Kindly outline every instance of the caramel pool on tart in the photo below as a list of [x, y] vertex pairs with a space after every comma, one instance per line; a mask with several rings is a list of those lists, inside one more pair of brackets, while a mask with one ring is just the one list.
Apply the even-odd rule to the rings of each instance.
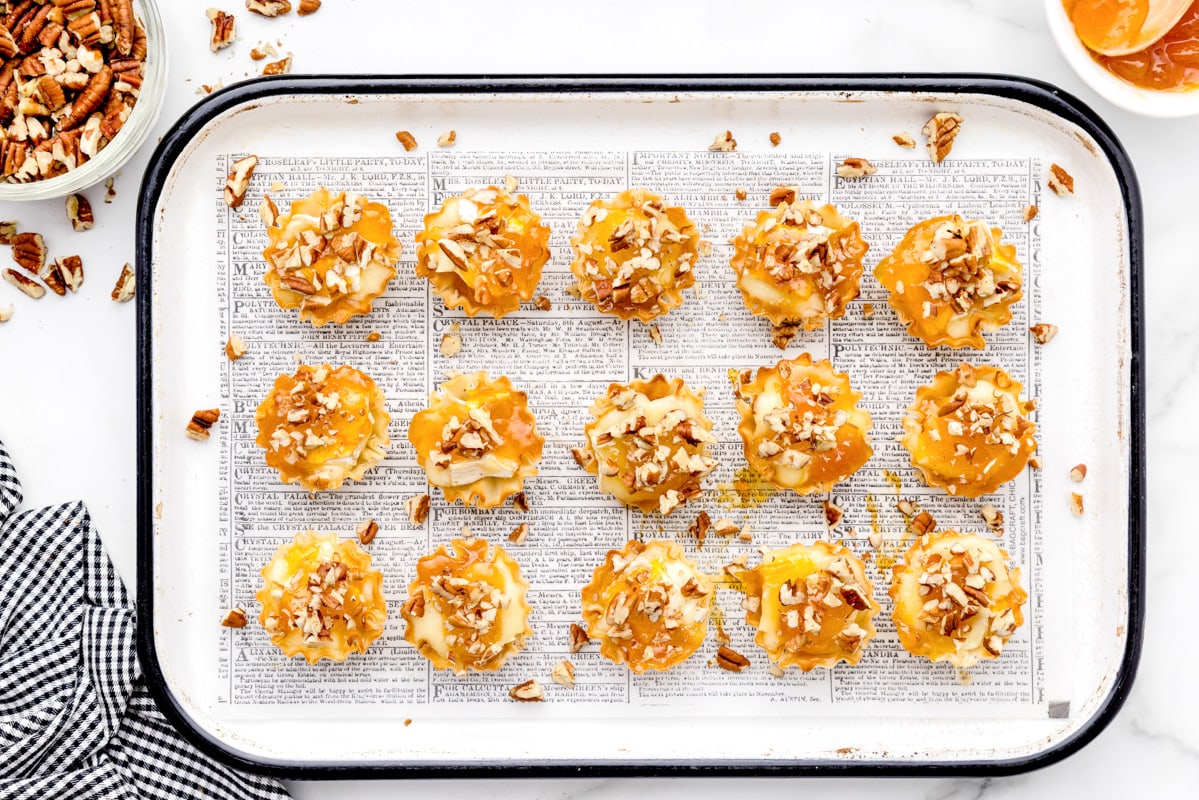
[[941, 346], [982, 349], [985, 345], [982, 334], [997, 330], [1010, 321], [1012, 316], [1010, 306], [1022, 298], [1022, 268], [1016, 257], [1015, 247], [1001, 242], [1002, 231], [977, 220], [967, 221], [956, 214], [924, 220], [911, 228], [890, 255], [881, 260], [873, 272], [880, 283], [891, 292], [888, 301], [911, 334], [921, 339], [931, 348]]
[[536, 475], [544, 440], [537, 432], [526, 393], [515, 390], [506, 375], [491, 380], [485, 371], [469, 374], [455, 374], [430, 395], [429, 407], [413, 415], [408, 436], [430, 483], [441, 488], [448, 503], [460, 500], [467, 505], [494, 508], [521, 490], [525, 478]]
[[396, 273], [395, 266], [401, 254], [401, 245], [392, 233], [392, 221], [387, 206], [348, 192], [333, 192], [321, 186], [310, 197], [294, 201], [288, 213], [279, 216], [266, 227], [270, 245], [262, 252], [268, 267], [263, 277], [278, 304], [285, 309], [298, 308], [300, 321], [311, 321], [317, 328], [329, 322], [342, 324], [354, 316], [369, 314], [374, 299], [379, 296]]
[[678, 543], [659, 540], [644, 542], [630, 540], [621, 551], [609, 550], [603, 564], [595, 569], [592, 581], [582, 589], [582, 615], [590, 637], [599, 642], [600, 653], [617, 664], [626, 663], [633, 672], [640, 673], [650, 669], [665, 671], [685, 660], [698, 650], [706, 635], [715, 594], [713, 582], [685, 556]]
[[283, 483], [297, 483], [310, 492], [338, 489], [346, 479], [360, 480], [366, 471], [383, 459], [389, 441], [387, 430], [390, 420], [383, 392], [368, 375], [352, 367], [323, 365], [300, 365], [294, 375], [279, 375], [271, 391], [258, 407], [255, 416], [258, 429], [257, 444], [265, 449], [265, 463], [278, 470]]
[[761, 211], [732, 242], [734, 251], [730, 261], [746, 306], [753, 314], [768, 318], [775, 328], [774, 343], [783, 349], [801, 325], [808, 330], [819, 328], [829, 319], [843, 317], [847, 303], [858, 297], [863, 258], [869, 246], [861, 237], [858, 223], [842, 217], [832, 205], [815, 206], [809, 199], [797, 200], [790, 190], [774, 209]]
[[261, 571], [265, 583], [255, 596], [263, 608], [258, 619], [274, 644], [288, 657], [300, 654], [311, 664], [323, 658], [341, 662], [352, 652], [363, 653], [383, 632], [387, 609], [382, 589], [382, 573], [370, 567], [371, 557], [351, 539], [342, 539], [335, 533], [308, 530], [297, 534], [292, 542], [280, 546], [271, 560]]
[[754, 641], [782, 668], [797, 666], [806, 672], [817, 667], [831, 668], [840, 661], [856, 665], [875, 631], [871, 620], [881, 609], [872, 596], [873, 588], [865, 575], [864, 564], [845, 547], [818, 540], [812, 545], [797, 544], [765, 553], [761, 564], [754, 568], [737, 572], [736, 576], [744, 585], [746, 622], [759, 628]]
[[901, 644], [912, 654], [938, 661], [946, 660], [960, 668], [972, 667], [981, 659], [997, 659], [1010, 637], [1023, 622], [1022, 606], [1028, 597], [1019, 584], [1020, 569], [1007, 567], [1009, 556], [992, 541], [978, 535], [947, 530], [924, 535], [912, 544], [901, 563], [895, 564], [889, 592], [895, 603], [893, 617]]
[[521, 302], [531, 300], [541, 277], [542, 269], [551, 255], [548, 246], [551, 230], [532, 209], [525, 194], [515, 195], [494, 186], [479, 189], [469, 188], [462, 195], [446, 198], [439, 211], [424, 216], [424, 229], [416, 234], [416, 275], [428, 279], [448, 309], [462, 307], [468, 317], [483, 313], [498, 318], [518, 309]]
[[753, 376], [749, 370], [740, 373], [735, 390], [741, 421], [738, 427], [747, 461], [767, 482], [803, 495], [829, 491], [835, 484], [848, 478], [865, 464], [873, 453], [869, 440], [872, 421], [869, 412], [856, 406], [862, 395], [852, 390], [847, 374], [835, 372], [829, 360], [814, 362], [807, 352], [794, 359], [780, 361], [773, 367], [762, 367]]
[[1000, 368], [963, 363], [954, 372], [939, 372], [931, 384], [919, 387], [915, 399], [902, 420], [904, 432], [899, 442], [911, 453], [911, 461], [928, 485], [942, 488], [951, 494], [972, 498], [995, 491], [999, 486], [1013, 479], [1024, 469], [1037, 446], [1034, 436], [1035, 426], [1026, 416], [1036, 407], [1034, 401], [1020, 401], [1021, 385]]
[[416, 574], [401, 612], [406, 625], [405, 638], [438, 669], [450, 669], [461, 675], [468, 670], [493, 671], [500, 669], [509, 657], [520, 650], [533, 631], [526, 621], [531, 610], [526, 600], [528, 585], [521, 577], [519, 566], [501, 547], [480, 539], [467, 540], [455, 539], [417, 561]]
[[699, 257], [699, 232], [682, 207], [667, 205], [664, 199], [644, 189], [632, 189], [621, 192], [611, 199], [595, 199], [578, 223], [578, 233], [571, 241], [575, 256], [571, 266], [580, 296], [602, 311], [626, 320], [635, 318], [647, 323], [681, 305], [683, 301], [681, 291], [695, 285], [694, 267]]
[[657, 510], [666, 515], [701, 494], [700, 481], [717, 467], [717, 460], [708, 455], [708, 445], [717, 441], [711, 432], [713, 424], [703, 413], [703, 391], [694, 392], [679, 378], [668, 379], [658, 374], [650, 380], [634, 380], [629, 385], [611, 384], [606, 393], [595, 400], [589, 409], [594, 419], [584, 427], [589, 455], [584, 467], [597, 476], [599, 488], [624, 503], [646, 512]]

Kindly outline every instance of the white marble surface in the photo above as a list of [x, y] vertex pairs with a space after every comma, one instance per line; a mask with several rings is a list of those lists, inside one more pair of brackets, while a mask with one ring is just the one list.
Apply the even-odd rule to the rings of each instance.
[[[292, 785], [296, 797], [359, 800], [436, 792], [440, 797], [551, 798], [641, 795], [699, 798], [731, 796], [792, 797], [809, 792], [838, 797], [940, 798], [1113, 797], [1133, 794], [1163, 798], [1199, 796], [1199, 696], [1187, 681], [1199, 652], [1175, 609], [1187, 609], [1193, 517], [1189, 504], [1199, 431], [1185, 420], [1199, 376], [1199, 321], [1190, 292], [1196, 255], [1194, 215], [1199, 211], [1199, 120], [1163, 122], [1134, 117], [1101, 101], [1070, 72], [1045, 29], [1041, 0], [910, 0], [903, 2], [604, 3], [431, 3], [331, 0], [314, 17], [268, 20], [251, 16], [230, 0], [222, 5], [238, 12], [239, 42], [215, 56], [207, 48], [206, 0], [165, 0], [163, 10], [170, 39], [170, 84], [159, 133], [195, 101], [199, 83], [232, 82], [256, 71], [247, 51], [269, 37], [295, 53], [294, 71], [319, 73], [890, 72], [980, 71], [1026, 75], [1055, 83], [1093, 106], [1113, 127], [1134, 159], [1143, 187], [1146, 215], [1147, 388], [1151, 543], [1147, 576], [1149, 617], [1139, 679], [1122, 713], [1095, 742], [1065, 762], [1025, 776], [989, 780], [743, 779], [306, 783]], [[132, 584], [135, 560], [134, 306], [113, 304], [107, 297], [121, 264], [134, 258], [133, 223], [139, 177], [151, 153], [149, 144], [117, 179], [117, 200], [105, 206], [102, 188], [91, 190], [98, 226], [84, 235], [69, 231], [60, 201], [0, 205], [0, 216], [44, 232], [54, 253], [80, 252], [88, 277], [81, 296], [32, 302], [4, 285], [0, 303], [16, 302], [15, 318], [0, 329], [0, 434], [21, 470], [28, 504], [49, 503], [80, 496], [87, 502], [122, 575]]]

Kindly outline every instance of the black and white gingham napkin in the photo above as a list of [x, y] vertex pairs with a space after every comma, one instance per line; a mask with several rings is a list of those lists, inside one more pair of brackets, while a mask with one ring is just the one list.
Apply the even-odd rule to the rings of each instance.
[[14, 514], [22, 498], [20, 484], [6, 449], [0, 442], [0, 800], [158, 800], [192, 798], [215, 800], [282, 800], [290, 796], [274, 780], [239, 773], [212, 761], [183, 740], [157, 709], [141, 677], [134, 646], [135, 612], [81, 501]]

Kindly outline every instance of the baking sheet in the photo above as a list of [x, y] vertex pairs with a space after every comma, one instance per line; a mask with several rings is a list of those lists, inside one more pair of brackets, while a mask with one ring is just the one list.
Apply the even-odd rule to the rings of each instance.
[[[1134, 487], [1133, 290], [1139, 229], [1129, 210], [1130, 176], [1112, 162], [1102, 133], [1080, 117], [1070, 122], [1028, 101], [1048, 102], [1033, 89], [999, 82], [965, 94], [956, 83], [806, 87], [731, 82], [564, 86], [515, 81], [499, 94], [436, 82], [300, 81], [271, 83], [211, 106], [163, 144], [176, 153], [149, 177], [142, 215], [141, 299], [147, 441], [143, 441], [143, 618], [155, 620], [142, 642], [149, 671], [174, 709], [203, 738], [240, 758], [300, 774], [324, 767], [403, 768], [588, 764], [601, 771], [686, 763], [753, 769], [829, 766], [915, 768], [933, 761], [962, 768], [1032, 762], [1094, 724], [1127, 674], [1132, 598], [1137, 596]], [[225, 446], [196, 449], [173, 425], [232, 384], [218, 347], [231, 321], [219, 279], [236, 265], [252, 277], [260, 268], [234, 242], [254, 234], [250, 201], [243, 221], [213, 200], [228, 159], [247, 151], [264, 157], [264, 172], [293, 170], [291, 197], [306, 194], [305, 181], [374, 180], [402, 158], [392, 137], [400, 126], [418, 135], [429, 185], [392, 196], [410, 269], [412, 228], [437, 192], [432, 175], [489, 177], [503, 160], [532, 187], [549, 154], [585, 154], [687, 154], [659, 160], [674, 186], [689, 180], [687, 204], [719, 246], [706, 266], [714, 279], [681, 312], [719, 304], [722, 235], [739, 213], [748, 221], [776, 182], [789, 183], [871, 220], [869, 268], [935, 202], [938, 185], [961, 206], [1002, 204], [1005, 228], [1040, 275], [1014, 325], [1040, 312], [1064, 331], [1044, 352], [1026, 344], [1029, 363], [1043, 356], [1039, 419], [1045, 472], [1028, 476], [1029, 495], [1015, 506], [1035, 535], [1035, 548], [1013, 553], [1033, 594], [1027, 642], [1004, 656], [1030, 659], [1031, 683], [1015, 693], [978, 669], [974, 686], [903, 654], [881, 634], [867, 653], [908, 660], [903, 668], [938, 670], [935, 698], [887, 698], [887, 686], [872, 686], [870, 664], [791, 680], [806, 688], [774, 689], [753, 644], [737, 642], [761, 674], [728, 676], [726, 692], [686, 692], [695, 681], [665, 680], [655, 703], [625, 702], [625, 713], [565, 701], [512, 711], [506, 687], [548, 671], [548, 664], [510, 662], [497, 681], [463, 702], [422, 705], [381, 695], [355, 704], [331, 672], [327, 698], [286, 692], [304, 677], [293, 664], [246, 676], [291, 698], [250, 707], [236, 701], [236, 669], [219, 670], [220, 653], [235, 653], [239, 635], [263, 637], [240, 645], [252, 654], [266, 642], [260, 631], [230, 632], [212, 622], [220, 607], [254, 592], [243, 576], [221, 581], [220, 477], [241, 468], [235, 425], [260, 399], [226, 396]], [[871, 186], [835, 187], [831, 166], [844, 155], [867, 156], [887, 175], [928, 175], [926, 156], [894, 147], [891, 133], [917, 130], [933, 110], [956, 109], [968, 122], [938, 183], [871, 195]], [[252, 369], [291, 371], [291, 352], [356, 363], [370, 321], [341, 331], [293, 329], [265, 304], [261, 337], [274, 343]], [[853, 362], [853, 349], [877, 347], [878, 367], [862, 381], [908, 380], [914, 386], [960, 357], [886, 346], [867, 336], [810, 335], [790, 347]], [[712, 380], [710, 325], [681, 313], [662, 325], [671, 364], [695, 347], [693, 369], [713, 401], [728, 388]], [[765, 512], [774, 517], [753, 545], [816, 538], [820, 498], [779, 498]], [[873, 461], [839, 498], [863, 531], [874, 523], [891, 532], [898, 516], [875, 522], [864, 508], [894, 506]], [[588, 315], [561, 294], [571, 222], [566, 208], [554, 226], [556, 253], [543, 285], [563, 326]], [[566, 525], [549, 513], [533, 533], [580, 570], [598, 558], [578, 550]], [[996, 186], [953, 187], [983, 161], [1025, 175], [1026, 199]], [[1044, 171], [1051, 160], [1068, 166], [1080, 188], [1074, 199], [1042, 198]], [[473, 321], [457, 368], [488, 367], [488, 321]], [[1086, 519], [1070, 518], [1067, 471], [1080, 460], [1089, 464]], [[866, 277], [862, 299], [833, 330], [862, 329], [864, 301], [890, 315], [878, 285]], [[465, 521], [497, 542], [511, 526], [443, 507], [444, 526]], [[640, 326], [628, 326], [628, 351], [650, 365], [656, 358]], [[337, 522], [337, 506], [317, 501], [305, 512], [347, 533], [359, 519]], [[737, 154], [709, 154], [705, 146], [726, 127], [742, 141]], [[766, 336], [747, 313], [721, 336]], [[936, 508], [945, 506], [911, 478], [899, 490]], [[431, 147], [439, 132], [453, 127], [461, 138], [452, 152]], [[410, 659], [396, 627], [379, 652]], [[1025, 199], [1043, 208], [1033, 227], [1017, 224]], [[431, 387], [387, 387], [399, 406]], [[314, 719], [339, 734], [314, 738], [295, 721]], [[448, 318], [421, 292], [429, 330]], [[771, 363], [781, 355], [767, 345], [742, 367]], [[391, 346], [428, 350], [423, 330]], [[876, 410], [875, 450], [893, 446]], [[667, 535], [684, 539], [685, 512], [668, 520]], [[404, 483], [402, 452], [382, 485]], [[754, 192], [742, 212], [731, 194], [736, 185]], [[745, 639], [744, 625], [730, 612], [726, 630]], [[714, 555], [711, 543], [701, 559], [709, 567], [737, 551]], [[321, 156], [331, 160], [296, 170], [296, 159]], [[700, 671], [715, 641], [686, 667]], [[418, 286], [413, 278], [395, 296], [399, 304]], [[406, 426], [393, 421], [392, 443], [402, 442]], [[632, 533], [658, 535], [655, 519]], [[766, 139], [775, 129], [785, 138], [777, 150]], [[549, 458], [542, 472], [567, 471]], [[399, 593], [411, 576], [392, 576]], [[724, 457], [732, 474], [737, 451]], [[410, 571], [414, 556], [395, 562]], [[946, 707], [955, 692], [966, 702]]]

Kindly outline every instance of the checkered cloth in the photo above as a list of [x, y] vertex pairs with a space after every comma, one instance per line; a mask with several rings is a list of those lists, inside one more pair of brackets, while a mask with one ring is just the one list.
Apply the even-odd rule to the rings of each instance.
[[134, 648], [135, 612], [81, 501], [13, 514], [22, 499], [20, 484], [6, 449], [0, 442], [0, 797], [4, 800], [156, 800], [194, 798], [217, 800], [280, 800], [289, 796], [274, 780], [240, 774], [209, 759], [185, 742], [158, 711], [142, 680]]

